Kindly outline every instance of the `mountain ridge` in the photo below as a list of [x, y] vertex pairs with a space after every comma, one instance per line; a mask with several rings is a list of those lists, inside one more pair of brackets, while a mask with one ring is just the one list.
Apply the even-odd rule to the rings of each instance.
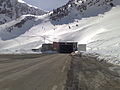
[[23, 15], [29, 14], [36, 15], [42, 15], [46, 13], [48, 13], [44, 11], [34, 7], [30, 6], [25, 3], [22, 3], [17, 0], [1, 0], [0, 3], [0, 25], [10, 21], [13, 20], [14, 20]]
[[[94, 16], [98, 16], [96, 15], [102, 14], [110, 10], [111, 8], [117, 6], [115, 5], [120, 5], [120, 1], [118, 0], [69, 0], [69, 2], [65, 5], [54, 10], [53, 9], [53, 13], [50, 15], [50, 19], [54, 20], [54, 21], [58, 20], [58, 21], [62, 19], [64, 19], [69, 16], [70, 18], [71, 16], [71, 19], [78, 19]], [[71, 20], [73, 21], [75, 20]]]

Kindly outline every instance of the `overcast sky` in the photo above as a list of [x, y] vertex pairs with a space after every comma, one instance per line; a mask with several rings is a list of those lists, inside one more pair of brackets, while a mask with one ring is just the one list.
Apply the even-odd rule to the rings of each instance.
[[65, 4], [70, 0], [23, 0], [23, 1], [27, 2], [27, 3], [38, 7], [45, 10], [50, 11]]

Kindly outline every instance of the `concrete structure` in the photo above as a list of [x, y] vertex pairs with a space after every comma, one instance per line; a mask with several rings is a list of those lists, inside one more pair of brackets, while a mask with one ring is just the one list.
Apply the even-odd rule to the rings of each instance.
[[59, 53], [71, 53], [77, 50], [77, 42], [53, 42], [53, 50], [55, 50]]
[[47, 44], [42, 44], [42, 49], [41, 50], [42, 52], [53, 51], [53, 44], [49, 43]]
[[[53, 42], [53, 44], [50, 43], [46, 44], [42, 44], [41, 51], [43, 53], [71, 53], [75, 51], [77, 51], [77, 42]], [[32, 50], [35, 52], [40, 51], [37, 49], [38, 50], [35, 49]]]
[[85, 51], [86, 51], [86, 44], [79, 44], [78, 47], [78, 52]]

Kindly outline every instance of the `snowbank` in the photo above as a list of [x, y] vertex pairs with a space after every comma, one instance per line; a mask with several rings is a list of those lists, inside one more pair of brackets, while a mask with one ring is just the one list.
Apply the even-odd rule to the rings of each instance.
[[87, 57], [92, 57], [97, 59], [95, 60], [101, 61], [105, 61], [105, 62], [117, 65], [120, 65], [120, 58], [118, 57], [112, 57], [114, 56], [103, 54], [105, 55], [98, 53], [91, 51], [93, 52], [82, 52], [78, 53], [76, 50], [75, 54], [77, 55], [81, 55]]

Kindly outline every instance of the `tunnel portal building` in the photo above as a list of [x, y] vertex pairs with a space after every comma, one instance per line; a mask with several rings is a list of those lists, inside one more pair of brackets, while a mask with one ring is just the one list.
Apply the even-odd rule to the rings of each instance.
[[77, 50], [77, 42], [53, 42], [53, 50], [55, 50], [59, 53], [71, 53]]

